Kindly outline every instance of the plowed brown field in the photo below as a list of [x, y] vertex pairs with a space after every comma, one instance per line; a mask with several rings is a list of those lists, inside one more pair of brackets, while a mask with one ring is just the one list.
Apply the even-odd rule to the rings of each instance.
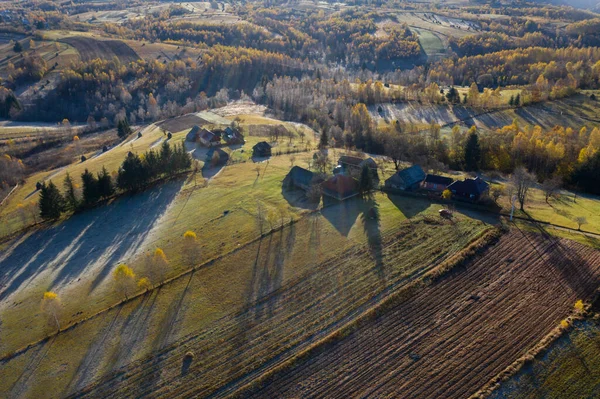
[[351, 397], [464, 398], [470, 395], [536, 343], [570, 313], [576, 300], [589, 298], [598, 286], [600, 252], [567, 240], [554, 241], [535, 234], [526, 237], [518, 231], [512, 231], [466, 266], [418, 292], [409, 299], [398, 303], [383, 314], [363, 325], [353, 333], [273, 376], [251, 392], [237, 391], [239, 396], [270, 397]]

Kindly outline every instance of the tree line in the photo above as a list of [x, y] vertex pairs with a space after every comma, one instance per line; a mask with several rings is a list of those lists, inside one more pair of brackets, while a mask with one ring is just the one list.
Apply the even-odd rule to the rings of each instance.
[[81, 191], [67, 172], [63, 182], [63, 193], [51, 180], [47, 183], [41, 183], [39, 203], [40, 216], [44, 219], [58, 219], [64, 211], [75, 212], [93, 206], [99, 202], [114, 195], [117, 191], [123, 193], [139, 191], [152, 181], [162, 177], [168, 177], [189, 169], [191, 165], [191, 159], [182, 144], [172, 146], [165, 140], [158, 151], [150, 150], [139, 156], [135, 153], [129, 152], [119, 169], [115, 177], [111, 176], [105, 168], [95, 175], [86, 169], [81, 176]]

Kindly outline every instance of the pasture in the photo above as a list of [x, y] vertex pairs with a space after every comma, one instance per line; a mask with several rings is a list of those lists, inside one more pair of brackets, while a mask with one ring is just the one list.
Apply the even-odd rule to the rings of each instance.
[[[415, 201], [378, 194], [367, 200], [358, 199], [333, 205], [314, 213], [293, 193], [281, 193], [280, 182], [289, 167], [283, 155], [273, 159], [262, 179], [240, 177], [244, 164], [228, 167], [206, 187], [193, 189], [186, 184], [149, 234], [139, 232], [146, 237], [140, 248], [164, 247], [175, 274], [189, 267], [181, 260], [180, 236], [187, 228], [196, 231], [202, 246], [200, 267], [158, 288], [102, 313], [0, 364], [3, 376], [0, 393], [17, 392], [29, 396], [41, 394], [56, 396], [82, 391], [95, 396], [111, 397], [126, 394], [138, 395], [168, 391], [181, 396], [219, 394], [219, 388], [241, 379], [256, 376], [255, 370], [263, 370], [275, 361], [291, 356], [339, 327], [386, 296], [391, 291], [408, 283], [453, 255], [488, 228], [481, 222], [458, 215], [455, 224], [439, 221], [435, 215], [437, 207], [425, 201]], [[64, 299], [64, 322], [89, 316], [95, 307], [102, 307], [119, 300], [110, 289], [110, 280], [106, 274], [106, 298], [99, 297], [98, 288], [90, 291], [87, 274], [99, 274], [75, 253], [55, 287]], [[27, 338], [34, 338], [33, 330], [42, 329], [45, 321], [41, 315], [31, 318], [40, 300], [34, 294], [29, 300], [12, 298], [19, 305], [4, 312], [5, 325], [9, 331], [19, 331], [18, 325], [28, 325]], [[287, 209], [282, 222], [296, 221], [259, 238], [255, 221], [256, 201], [262, 201], [270, 210], [282, 206]], [[182, 365], [183, 355], [192, 350], [198, 356], [192, 364]], [[139, 275], [143, 275], [143, 265], [129, 261]], [[149, 192], [151, 202], [140, 203], [147, 213], [155, 195]], [[10, 342], [25, 341], [22, 334], [8, 337]], [[377, 219], [367, 216], [374, 207], [379, 210]], [[96, 238], [95, 225], [85, 232]], [[154, 220], [154, 210], [143, 220]], [[56, 364], [62, 364], [60, 369], [51, 371]], [[280, 226], [279, 215], [273, 225]], [[54, 380], [49, 390], [48, 377]], [[108, 229], [110, 224], [108, 220], [102, 224]]]

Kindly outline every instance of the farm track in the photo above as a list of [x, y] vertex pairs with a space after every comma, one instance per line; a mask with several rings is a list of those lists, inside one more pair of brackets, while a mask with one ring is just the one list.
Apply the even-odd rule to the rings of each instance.
[[542, 236], [530, 234], [531, 245], [518, 231], [513, 231], [465, 267], [445, 277], [365, 324], [349, 336], [274, 376], [254, 392], [238, 392], [238, 396], [267, 397], [398, 397], [410, 398], [467, 397], [534, 345], [570, 313], [575, 300], [590, 298], [598, 284], [600, 271], [600, 252], [567, 240], [545, 240]]
[[[429, 240], [415, 234], [411, 225], [405, 223], [395, 231], [382, 237], [381, 262], [374, 262], [373, 249], [377, 245], [356, 246], [346, 249], [342, 254], [314, 265], [314, 272], [299, 277], [278, 288], [278, 282], [281, 278], [281, 266], [285, 260], [290, 231], [282, 231], [258, 244], [259, 250], [268, 253], [269, 259], [264, 265], [256, 263], [248, 294], [248, 304], [243, 310], [219, 320], [214, 327], [186, 337], [166, 347], [157, 348], [157, 352], [104, 377], [77, 393], [72, 397], [187, 397], [226, 396], [337, 329], [352, 320], [393, 291], [413, 280], [454, 254], [454, 248], [435, 252], [431, 248], [444, 248], [444, 243], [456, 241], [457, 226], [445, 226], [442, 233]], [[185, 353], [191, 350], [198, 355], [197, 360], [186, 370], [181, 364]], [[461, 248], [476, 235], [476, 231], [461, 231]], [[307, 259], [313, 255], [308, 251]]]

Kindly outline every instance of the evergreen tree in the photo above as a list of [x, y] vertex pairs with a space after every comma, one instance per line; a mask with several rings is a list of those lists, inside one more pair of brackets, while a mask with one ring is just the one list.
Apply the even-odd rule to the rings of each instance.
[[481, 151], [477, 133], [471, 133], [468, 137], [465, 147], [464, 156], [465, 166], [467, 171], [473, 171], [478, 170], [481, 162]]
[[87, 206], [95, 204], [99, 200], [100, 196], [99, 192], [98, 181], [94, 175], [86, 169], [81, 176], [83, 187], [83, 203]]
[[372, 173], [368, 166], [369, 165], [364, 164], [361, 170], [358, 183], [358, 189], [362, 196], [369, 192], [373, 189], [373, 182]]
[[460, 96], [458, 91], [452, 86], [446, 95], [447, 101], [453, 103], [453, 104], [460, 103]]
[[67, 210], [74, 211], [79, 207], [79, 201], [76, 195], [74, 185], [71, 177], [67, 171], [63, 184], [65, 192], [64, 199], [65, 197], [65, 205]]
[[515, 98], [514, 102], [514, 106], [520, 106], [521, 104], [521, 98], [520, 93], [518, 93]]
[[130, 126], [127, 118], [118, 121], [117, 127], [117, 131], [119, 138], [123, 139], [125, 138], [132, 133], [132, 130]]
[[322, 149], [327, 148], [328, 144], [328, 140], [327, 133], [324, 131], [323, 131], [320, 136], [319, 147], [320, 148]]
[[99, 197], [103, 198], [107, 198], [114, 194], [114, 188], [110, 174], [107, 171], [105, 167], [103, 167], [101, 173], [98, 173], [97, 183], [98, 193]]
[[58, 219], [64, 210], [64, 199], [55, 185], [50, 181], [47, 185], [43, 182], [40, 192], [39, 204], [40, 214], [43, 219]]
[[570, 183], [592, 194], [600, 195], [600, 152], [597, 152], [594, 156], [590, 157], [587, 161], [583, 163], [575, 169], [571, 176]]
[[514, 95], [511, 95], [511, 96], [509, 100], [509, 105], [512, 106], [513, 106], [515, 102], [515, 98]]
[[147, 171], [138, 155], [130, 152], [123, 162], [119, 170], [117, 180], [117, 186], [124, 191], [136, 191], [145, 185], [148, 181], [150, 176], [148, 175]]
[[14, 52], [22, 52], [23, 50], [23, 48], [20, 42], [19, 41], [15, 41], [15, 43], [13, 47]]
[[161, 146], [160, 153], [160, 173], [170, 174], [172, 171], [172, 154], [173, 152], [168, 142], [165, 140]]
[[144, 166], [147, 171], [148, 175], [152, 177], [157, 176], [161, 173], [162, 167], [160, 157], [156, 151], [150, 150], [145, 153], [143, 158], [143, 162]]

